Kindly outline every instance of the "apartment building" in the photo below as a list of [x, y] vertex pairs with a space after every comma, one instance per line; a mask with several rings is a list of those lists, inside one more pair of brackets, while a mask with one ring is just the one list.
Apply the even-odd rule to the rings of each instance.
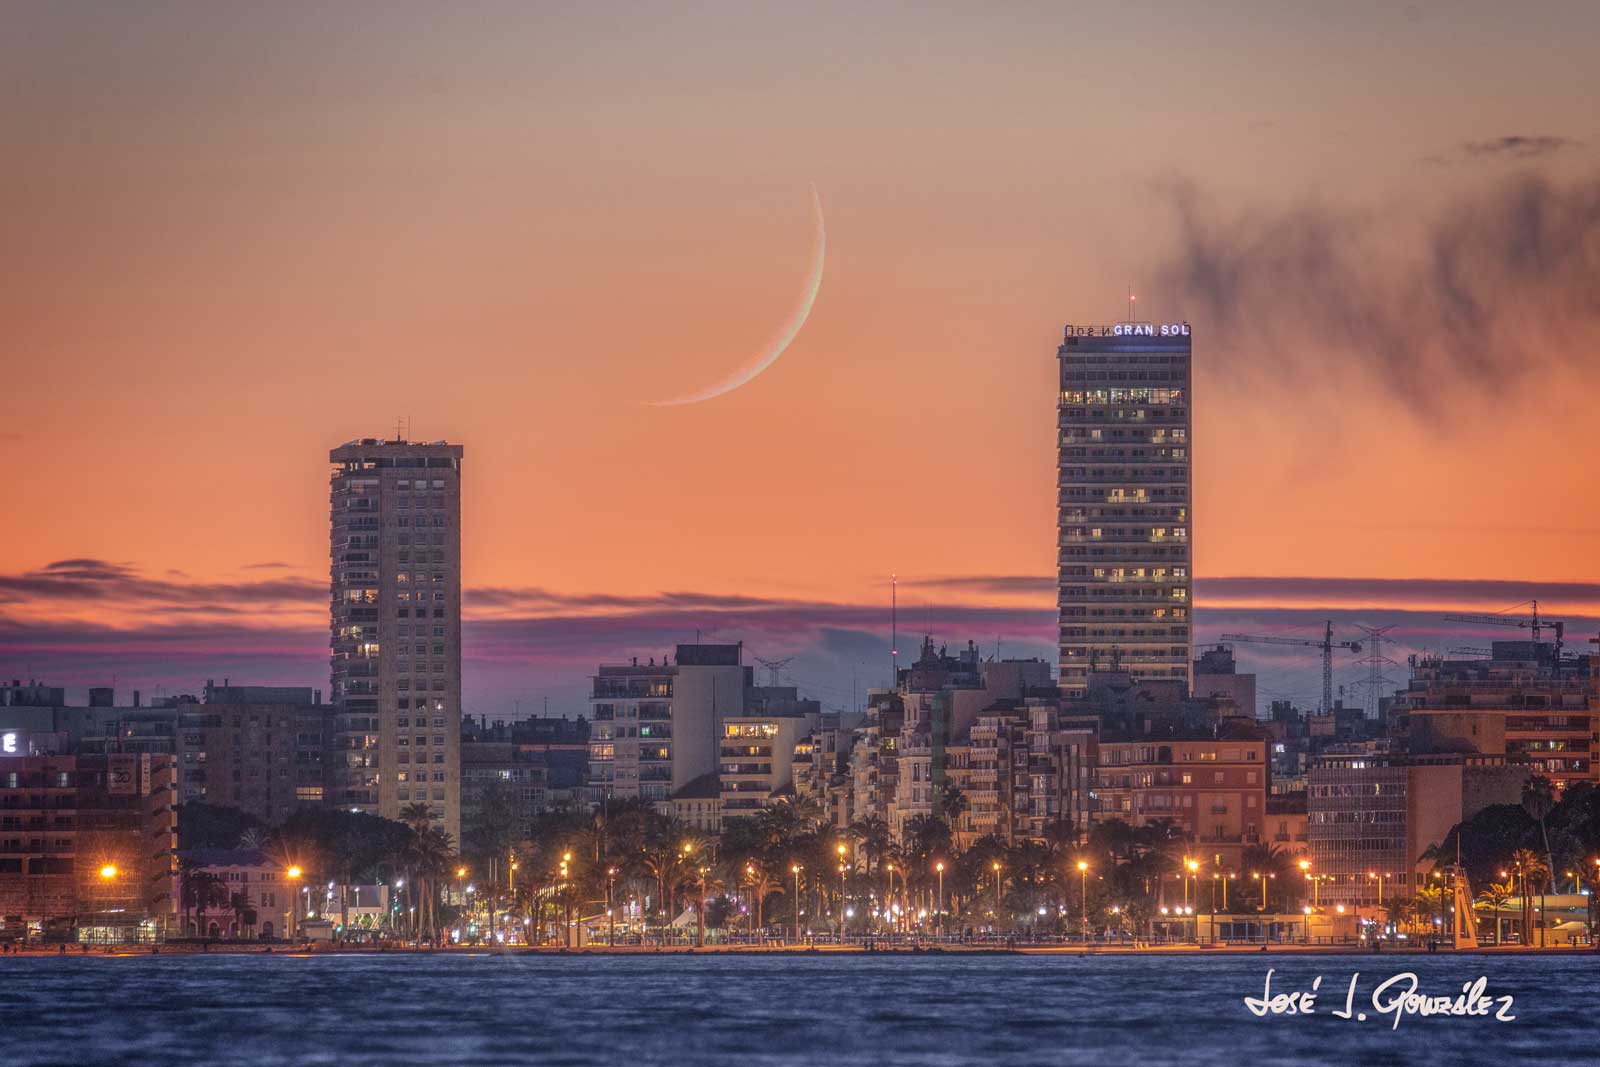
[[37, 937], [50, 932], [84, 941], [125, 941], [158, 937], [175, 913], [176, 763], [170, 755], [109, 754], [0, 757], [0, 933]]
[[1259, 738], [1225, 735], [1221, 738], [1193, 736], [1159, 740], [1140, 738], [1106, 737], [1099, 742], [1096, 787], [1099, 819], [1120, 819], [1136, 827], [1170, 821], [1199, 851], [1215, 857], [1212, 862], [1238, 869], [1244, 848], [1261, 841], [1266, 819], [1266, 799], [1268, 786], [1267, 741]]
[[1113, 326], [1066, 327], [1058, 354], [1059, 678], [1066, 700], [1086, 698], [1091, 671], [1126, 670], [1137, 679], [1191, 681], [1192, 449], [1191, 334], [1187, 324], [1120, 323]]
[[361, 438], [330, 451], [331, 683], [335, 710], [329, 730], [326, 800], [331, 804], [394, 819], [410, 804], [426, 804], [436, 825], [460, 840], [461, 596], [461, 445]]

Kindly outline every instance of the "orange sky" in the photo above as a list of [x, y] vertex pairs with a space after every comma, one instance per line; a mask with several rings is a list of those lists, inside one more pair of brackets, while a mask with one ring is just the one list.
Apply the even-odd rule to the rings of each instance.
[[[1119, 318], [1130, 282], [1151, 316], [1196, 322], [1196, 574], [1594, 582], [1600, 531], [1594, 464], [1592, 321], [1552, 328], [1561, 356], [1518, 380], [1432, 381], [1428, 416], [1315, 330], [1277, 338], [1327, 372], [1281, 374], [1271, 347], [1227, 353], [1185, 293], [1162, 285], [1177, 244], [1173, 187], [1192, 184], [1219, 219], [1316, 209], [1369, 226], [1391, 277], [1404, 277], [1431, 215], [1532, 170], [1564, 189], [1595, 181], [1600, 8], [1576, 2], [1521, 8], [1429, 4], [1284, 10], [1268, 5], [1006, 5], [600, 7], [436, 6], [7, 8], [0, 16], [0, 81], [10, 102], [0, 123], [0, 330], [9, 418], [0, 439], [14, 501], [0, 569], [17, 575], [69, 557], [104, 560], [195, 582], [248, 581], [263, 561], [314, 581], [326, 572], [326, 449], [411, 419], [413, 437], [464, 443], [466, 585], [639, 595], [676, 591], [855, 604], [881, 603], [884, 576], [1049, 575], [1054, 563], [1054, 353], [1061, 324]], [[678, 409], [641, 404], [701, 387], [748, 360], [797, 302], [810, 250], [812, 181], [828, 215], [828, 263], [812, 318], [777, 365], [730, 397]], [[67, 610], [25, 599], [0, 606], [15, 621]], [[97, 621], [136, 626], [138, 610], [106, 603]]]

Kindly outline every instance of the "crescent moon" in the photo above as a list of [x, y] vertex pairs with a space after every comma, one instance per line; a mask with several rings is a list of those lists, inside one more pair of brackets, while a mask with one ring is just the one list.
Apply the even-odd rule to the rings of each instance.
[[701, 403], [727, 394], [750, 382], [773, 364], [786, 350], [804, 326], [817, 298], [824, 271], [826, 244], [824, 217], [820, 197], [813, 183], [812, 190], [816, 228], [813, 255], [802, 298], [794, 311], [774, 336], [765, 350], [724, 378], [694, 393], [677, 398], [650, 402], [653, 406], [679, 406]]

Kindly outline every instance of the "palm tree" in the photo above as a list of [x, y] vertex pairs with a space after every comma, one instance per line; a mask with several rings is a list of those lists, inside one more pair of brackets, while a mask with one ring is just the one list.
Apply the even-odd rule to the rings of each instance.
[[430, 938], [436, 941], [438, 937], [437, 899], [448, 879], [456, 853], [451, 835], [440, 829], [430, 827], [414, 833], [407, 858], [417, 880], [420, 913], [418, 917], [421, 928], [426, 930]]
[[197, 861], [190, 857], [180, 857], [178, 861], [178, 869], [180, 892], [180, 913], [183, 931], [187, 934], [190, 925], [190, 918], [194, 902], [191, 884], [198, 873], [204, 870]]
[[1426, 920], [1425, 932], [1430, 934], [1435, 930], [1434, 917], [1442, 919], [1445, 913], [1445, 891], [1443, 886], [1435, 884], [1422, 887], [1418, 889], [1416, 897], [1417, 910], [1419, 917]]
[[764, 867], [754, 862], [746, 864], [743, 882], [748, 888], [756, 909], [754, 918], [755, 928], [759, 931], [764, 931], [764, 902], [768, 896], [784, 894], [782, 880], [775, 880]]
[[236, 892], [229, 894], [228, 907], [233, 915], [239, 937], [246, 933], [247, 927], [246, 918], [253, 910], [248, 894], [244, 892]]
[[1489, 907], [1493, 918], [1496, 945], [1501, 944], [1501, 925], [1500, 912], [1505, 902], [1514, 895], [1514, 886], [1510, 881], [1503, 883], [1488, 883], [1479, 896], [1478, 905]]
[[184, 883], [183, 892], [197, 911], [197, 934], [202, 937], [207, 936], [207, 915], [213, 906], [227, 906], [228, 896], [225, 883], [214, 872], [201, 868], [194, 868]]
[[412, 830], [414, 834], [420, 834], [432, 824], [433, 818], [432, 810], [426, 802], [411, 802], [401, 809], [399, 816], [399, 820]]
[[880, 867], [892, 847], [892, 837], [888, 823], [879, 816], [870, 816], [852, 823], [847, 832], [860, 844], [861, 849], [867, 860], [869, 873]]
[[952, 828], [956, 827], [962, 814], [968, 809], [968, 799], [965, 794], [959, 787], [947, 783], [940, 786], [938, 804], [939, 814]]
[[1522, 939], [1525, 946], [1531, 945], [1532, 936], [1533, 913], [1531, 896], [1533, 884], [1541, 885], [1540, 910], [1543, 911], [1542, 879], [1549, 875], [1549, 869], [1539, 854], [1527, 849], [1517, 849], [1510, 858], [1511, 865], [1520, 882], [1520, 905]]
[[1399, 930], [1404, 930], [1408, 928], [1417, 911], [1416, 901], [1410, 898], [1394, 895], [1387, 898], [1383, 907], [1387, 921]]
[[1534, 776], [1524, 783], [1522, 795], [1522, 806], [1527, 813], [1538, 822], [1544, 847], [1546, 870], [1553, 871], [1555, 866], [1546, 825], [1546, 819], [1556, 805], [1553, 783], [1546, 776]]
[[678, 838], [673, 832], [675, 825], [669, 820], [665, 825], [656, 827], [643, 847], [640, 858], [645, 869], [656, 882], [656, 906], [661, 922], [661, 944], [665, 943], [667, 929], [672, 917], [668, 912], [667, 900], [670, 882], [674, 877], [680, 855]]
[[1270, 882], [1281, 876], [1286, 876], [1291, 868], [1291, 858], [1288, 853], [1277, 845], [1267, 842], [1247, 846], [1242, 853], [1242, 862], [1244, 870], [1259, 876], [1262, 889], [1262, 902], [1264, 911]]

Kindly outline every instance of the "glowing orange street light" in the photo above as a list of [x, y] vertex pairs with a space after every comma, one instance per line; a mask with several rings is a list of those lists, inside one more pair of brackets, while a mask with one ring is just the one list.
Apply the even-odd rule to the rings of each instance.
[[[295, 936], [298, 929], [299, 907], [300, 909], [299, 893], [294, 889], [291, 893], [291, 937]], [[297, 865], [290, 865], [286, 871], [286, 877], [291, 881], [298, 881], [302, 876], [303, 872], [301, 867]]]
[[101, 868], [99, 872], [101, 878], [108, 881], [115, 878], [119, 872], [115, 865], [108, 863]]
[[793, 899], [795, 940], [798, 944], [800, 940], [800, 874], [802, 869], [799, 864], [795, 863], [790, 866], [794, 879], [794, 895]]
[[1087, 915], [1086, 876], [1088, 865], [1085, 860], [1079, 859], [1076, 864], [1077, 869], [1080, 874], [1080, 922], [1082, 939], [1086, 942], [1088, 938]]

